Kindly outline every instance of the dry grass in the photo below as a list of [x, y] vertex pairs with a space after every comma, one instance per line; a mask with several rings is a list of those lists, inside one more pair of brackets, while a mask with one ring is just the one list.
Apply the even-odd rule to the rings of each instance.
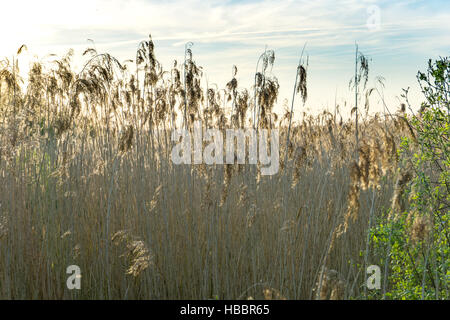
[[[206, 92], [200, 85], [201, 69], [194, 64], [190, 54], [184, 65], [165, 74], [155, 58], [152, 42], [140, 44], [137, 62], [140, 72], [133, 74], [110, 55], [87, 51], [92, 56], [81, 73], [76, 75], [70, 70], [70, 55], [50, 66], [34, 65], [27, 90], [23, 93], [16, 83], [19, 78], [7, 60], [1, 63], [0, 112], [0, 299], [207, 299], [211, 298], [228, 299], [264, 298], [279, 299], [349, 298], [361, 296], [364, 274], [357, 266], [365, 263], [359, 252], [365, 251], [370, 213], [379, 214], [391, 205], [393, 191], [401, 187], [402, 177], [395, 185], [395, 144], [407, 130], [395, 117], [381, 121], [379, 116], [364, 118], [359, 128], [359, 162], [354, 162], [355, 128], [353, 122], [337, 121], [336, 115], [325, 113], [314, 118], [305, 115], [301, 122], [293, 123], [287, 148], [282, 147], [280, 172], [273, 176], [260, 176], [258, 167], [251, 165], [175, 166], [170, 159], [170, 130], [182, 119], [189, 127], [194, 119], [202, 119], [207, 126], [224, 128], [250, 126], [254, 107], [248, 90], [240, 90], [234, 76], [223, 96], [220, 90], [209, 88]], [[279, 118], [273, 110], [278, 92], [277, 80], [259, 73], [257, 86], [258, 126], [281, 129], [280, 141], [286, 141], [288, 115]], [[82, 290], [66, 289], [66, 267], [73, 264], [80, 266], [82, 273]], [[224, 105], [232, 105], [232, 115], [225, 113]], [[184, 70], [187, 90], [182, 85]]]

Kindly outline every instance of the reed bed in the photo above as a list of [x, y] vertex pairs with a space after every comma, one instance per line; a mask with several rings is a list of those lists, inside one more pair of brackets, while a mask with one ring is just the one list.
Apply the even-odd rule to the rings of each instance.
[[[269, 70], [275, 59], [273, 52], [265, 52], [252, 89], [241, 89], [235, 77], [238, 68], [233, 68], [233, 78], [224, 89], [202, 87], [202, 69], [194, 63], [192, 50], [186, 46], [186, 61], [166, 72], [156, 59], [152, 39], [139, 44], [133, 72], [129, 62], [121, 63], [108, 54], [99, 54], [93, 49], [86, 50], [87, 63], [78, 75], [71, 70], [70, 54], [47, 65], [37, 62], [31, 67], [27, 89], [21, 89], [16, 59], [1, 62], [0, 93], [0, 299], [347, 299], [364, 297], [365, 265], [373, 258], [366, 240], [370, 221], [391, 207], [394, 190], [401, 201], [396, 181], [396, 150], [402, 136], [410, 134], [402, 112], [361, 116], [356, 137], [354, 122], [326, 112], [314, 117], [304, 114], [290, 125], [291, 110], [279, 115], [274, 111], [280, 86]], [[280, 130], [280, 171], [274, 176], [262, 176], [257, 165], [174, 165], [170, 157], [172, 128], [184, 126], [190, 131], [194, 120], [202, 120], [204, 128], [216, 127], [220, 129], [254, 127]], [[66, 267], [78, 264], [82, 273], [81, 290], [68, 290]], [[296, 113], [306, 98], [307, 62], [299, 61], [300, 81], [295, 89], [303, 99], [293, 107]]]

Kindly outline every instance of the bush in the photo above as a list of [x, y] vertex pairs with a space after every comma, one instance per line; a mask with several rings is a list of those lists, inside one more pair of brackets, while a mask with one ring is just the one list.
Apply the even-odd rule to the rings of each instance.
[[450, 161], [449, 154], [449, 128], [450, 62], [448, 58], [441, 58], [434, 62], [429, 60], [427, 73], [418, 72], [417, 78], [425, 98], [418, 114], [410, 116], [408, 120], [412, 135], [403, 139], [400, 149], [399, 176], [407, 172], [412, 173], [412, 178], [402, 195], [409, 200], [408, 208], [402, 210], [397, 206], [393, 206], [371, 231], [371, 241], [376, 253], [388, 274], [388, 282], [384, 288], [385, 297], [395, 299], [448, 299], [450, 275], [449, 265], [450, 261], [449, 236], [450, 232], [449, 219], [450, 221], [449, 172]]

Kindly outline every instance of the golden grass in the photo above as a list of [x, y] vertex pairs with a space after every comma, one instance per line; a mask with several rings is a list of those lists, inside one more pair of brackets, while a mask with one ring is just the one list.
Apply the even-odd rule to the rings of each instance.
[[[366, 117], [359, 126], [359, 163], [354, 158], [355, 142], [354, 125], [328, 113], [313, 117], [305, 115], [301, 122], [293, 124], [287, 148], [281, 147], [279, 174], [272, 176], [260, 176], [258, 167], [251, 165], [174, 165], [170, 159], [170, 129], [174, 127], [178, 114], [183, 115], [185, 102], [189, 102], [187, 122], [201, 118], [207, 126], [224, 128], [251, 124], [246, 117], [254, 111], [247, 90], [237, 91], [237, 81], [229, 83], [229, 99], [221, 98], [220, 91], [209, 88], [204, 99], [199, 80], [200, 70], [191, 60], [187, 60], [187, 87], [184, 91], [176, 64], [168, 78], [155, 59], [152, 44], [142, 45], [138, 63], [141, 72], [133, 76], [111, 56], [94, 54], [81, 74], [75, 75], [70, 69], [69, 56], [60, 60], [50, 72], [36, 64], [31, 71], [33, 77], [26, 92], [21, 92], [15, 82], [17, 77], [8, 62], [2, 62], [5, 77], [0, 80], [0, 113], [2, 117], [0, 133], [0, 299], [222, 299], [268, 298], [275, 299], [345, 299], [361, 296], [364, 274], [358, 266], [365, 263], [359, 252], [365, 252], [369, 219], [372, 212], [378, 215], [391, 205], [393, 191], [401, 187], [402, 177], [396, 185], [396, 143], [406, 130], [395, 116], [389, 120]], [[280, 129], [280, 142], [286, 141], [286, 115], [282, 119], [272, 110], [277, 97], [278, 83], [268, 77], [259, 83], [260, 126]], [[66, 267], [73, 264], [80, 266], [82, 273], [82, 290], [66, 289]], [[228, 103], [233, 103], [235, 115], [227, 115], [222, 107]]]

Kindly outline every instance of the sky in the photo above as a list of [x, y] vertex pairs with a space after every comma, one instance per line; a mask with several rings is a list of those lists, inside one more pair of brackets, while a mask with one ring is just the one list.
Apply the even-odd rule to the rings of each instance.
[[[2, 3], [1, 8], [5, 13], [0, 21], [1, 38], [0, 57], [13, 55], [22, 44], [26, 44], [29, 50], [20, 57], [23, 69], [30, 60], [52, 53], [62, 55], [70, 48], [75, 49], [75, 65], [79, 67], [83, 64], [81, 53], [93, 44], [87, 40], [92, 39], [98, 52], [108, 52], [122, 61], [134, 58], [137, 45], [151, 34], [155, 44], [156, 58], [169, 70], [174, 60], [183, 61], [184, 43], [193, 41], [193, 57], [197, 64], [203, 67], [205, 81], [222, 89], [232, 76], [233, 64], [238, 68], [237, 79], [240, 88], [252, 87], [257, 60], [266, 47], [275, 51], [275, 62], [272, 73], [280, 82], [279, 109], [285, 99], [291, 102], [297, 64], [304, 44], [309, 58], [308, 81], [309, 98], [305, 106], [296, 103], [296, 109], [316, 113], [325, 109], [334, 110], [335, 100], [344, 115], [348, 114], [354, 103], [353, 95], [348, 86], [354, 72], [355, 42], [361, 52], [370, 58], [369, 86], [374, 86], [376, 76], [385, 77], [385, 99], [391, 111], [397, 109], [401, 99], [402, 89], [410, 87], [410, 101], [416, 111], [422, 99], [416, 79], [417, 70], [426, 70], [427, 59], [450, 55], [450, 0], [401, 0], [397, 1], [373, 0], [318, 0], [314, 1], [292, 0], [204, 1], [200, 0], [166, 1], [138, 0], [80, 0], [76, 1], [48, 0], [33, 1], [17, 0]], [[378, 97], [375, 93], [372, 99], [372, 111], [383, 110]]]

